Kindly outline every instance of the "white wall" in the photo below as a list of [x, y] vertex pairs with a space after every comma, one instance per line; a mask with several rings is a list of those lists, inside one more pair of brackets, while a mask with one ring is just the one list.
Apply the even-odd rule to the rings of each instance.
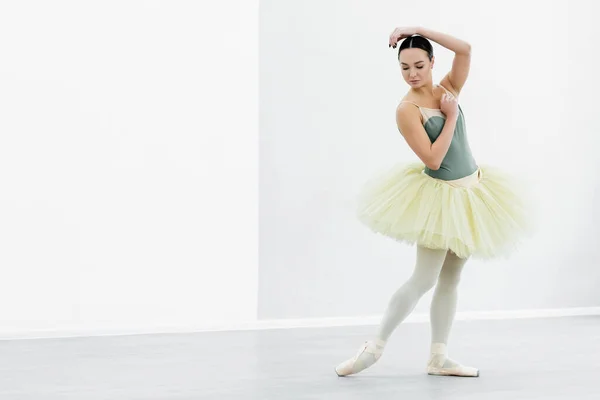
[[[558, 2], [526, 1], [441, 1], [413, 2], [393, 0], [365, 1], [262, 1], [260, 5], [260, 246], [259, 319], [381, 315], [391, 295], [412, 272], [415, 249], [368, 232], [354, 217], [355, 196], [366, 179], [398, 161], [417, 160], [396, 130], [394, 113], [397, 103], [409, 88], [402, 80], [396, 58], [397, 50], [388, 49], [388, 36], [395, 26], [422, 25], [466, 39], [473, 45], [472, 72], [461, 97], [473, 151], [479, 162], [501, 166], [532, 181], [542, 219], [536, 236], [508, 261], [471, 261], [462, 281], [459, 311], [503, 310], [599, 306], [600, 255], [597, 251], [600, 214], [595, 206], [599, 179], [596, 153], [600, 142], [595, 116], [600, 85], [596, 79], [600, 30], [594, 22], [592, 1]], [[439, 81], [450, 68], [453, 53], [435, 44], [434, 80]], [[418, 314], [428, 312], [430, 292], [415, 310]]]
[[0, 6], [0, 264], [0, 333], [2, 337], [157, 330], [256, 320], [257, 299], [257, 57], [257, 1], [77, 1], [4, 1]]
[[[599, 30], [593, 25], [591, 3], [582, 1], [569, 7], [530, 2], [492, 7], [461, 2], [420, 5], [397, 2], [261, 2], [261, 109], [257, 114], [257, 1], [149, 1], [3, 2], [0, 6], [0, 268], [0, 338], [135, 332], [182, 331], [217, 326], [256, 326], [257, 306], [262, 318], [377, 315], [411, 268], [414, 250], [370, 234], [354, 220], [353, 198], [363, 181], [391, 163], [411, 157], [393, 125], [393, 109], [405, 90], [391, 51], [385, 43], [392, 27], [406, 23], [424, 24], [468, 38], [476, 48], [476, 64], [462, 99], [477, 157], [513, 170], [532, 165], [526, 176], [535, 178], [544, 219], [540, 234], [508, 263], [475, 264], [465, 274], [460, 309], [472, 310], [599, 305], [596, 245], [600, 217], [595, 210], [597, 179], [595, 120], [595, 46]], [[261, 183], [260, 266], [258, 270], [258, 114], [260, 118]], [[436, 46], [438, 67], [450, 65], [450, 54]], [[506, 16], [503, 23], [491, 22], [497, 14]], [[514, 45], [529, 34], [531, 42]]]

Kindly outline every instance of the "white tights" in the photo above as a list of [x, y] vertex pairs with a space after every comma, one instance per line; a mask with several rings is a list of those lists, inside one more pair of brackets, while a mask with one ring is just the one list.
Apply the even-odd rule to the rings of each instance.
[[459, 258], [452, 251], [430, 249], [417, 245], [417, 258], [413, 274], [393, 295], [382, 320], [376, 338], [365, 343], [354, 357], [345, 361], [336, 367], [336, 373], [341, 376], [357, 373], [375, 363], [381, 356], [387, 341], [396, 328], [414, 309], [421, 297], [436, 285], [430, 309], [431, 339], [431, 355], [428, 365], [429, 374], [442, 375], [478, 376], [479, 372], [475, 368], [463, 366], [447, 357], [446, 345], [456, 312], [457, 304], [457, 290], [462, 270], [467, 260]]
[[417, 246], [417, 253], [416, 264], [412, 275], [392, 296], [379, 328], [378, 339], [382, 341], [387, 341], [394, 330], [414, 309], [421, 297], [436, 285], [430, 308], [431, 338], [432, 343], [447, 343], [448, 338], [456, 312], [457, 300], [457, 289], [463, 267], [467, 260], [458, 257], [450, 251], [429, 249], [421, 246]]

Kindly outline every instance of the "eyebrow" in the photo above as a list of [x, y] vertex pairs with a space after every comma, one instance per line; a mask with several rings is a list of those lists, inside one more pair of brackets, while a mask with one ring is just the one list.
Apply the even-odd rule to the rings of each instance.
[[[424, 63], [424, 61], [418, 61], [414, 64], [423, 63]], [[405, 65], [409, 65], [403, 62], [400, 64]]]

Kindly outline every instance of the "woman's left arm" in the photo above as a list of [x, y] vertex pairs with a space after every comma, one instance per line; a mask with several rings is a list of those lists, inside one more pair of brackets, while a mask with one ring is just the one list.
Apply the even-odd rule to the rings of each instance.
[[416, 33], [427, 38], [452, 51], [455, 53], [451, 70], [442, 80], [441, 84], [453, 92], [458, 96], [466, 81], [469, 74], [471, 58], [471, 45], [464, 41], [449, 35], [421, 27], [417, 27]]

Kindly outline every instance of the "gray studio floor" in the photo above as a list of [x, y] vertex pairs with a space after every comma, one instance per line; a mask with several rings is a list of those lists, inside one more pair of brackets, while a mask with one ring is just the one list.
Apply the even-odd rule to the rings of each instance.
[[569, 317], [544, 319], [455, 322], [449, 356], [482, 369], [480, 378], [431, 377], [423, 373], [428, 350], [429, 328], [427, 324], [404, 324], [396, 331], [382, 359], [372, 368], [352, 377], [340, 378], [335, 375], [334, 366], [345, 358], [353, 355], [363, 339], [374, 330], [370, 327], [255, 331], [38, 340], [0, 341], [0, 400], [104, 399], [117, 400], [159, 399], [163, 400], [206, 399], [379, 399], [496, 399], [500, 400], [533, 399], [600, 399], [600, 317]]

